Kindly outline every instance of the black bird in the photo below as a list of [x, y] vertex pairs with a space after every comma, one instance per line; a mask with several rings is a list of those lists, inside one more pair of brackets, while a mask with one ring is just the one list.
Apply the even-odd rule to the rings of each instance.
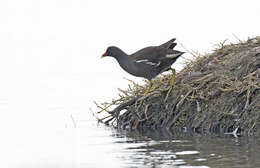
[[102, 58], [106, 56], [110, 56], [115, 58], [118, 62], [121, 67], [127, 72], [133, 75], [138, 77], [142, 77], [147, 79], [150, 81], [150, 85], [146, 90], [145, 94], [147, 94], [150, 90], [152, 83], [151, 85], [151, 80], [161, 73], [167, 71], [171, 69], [173, 71], [173, 75], [170, 83], [172, 87], [174, 83], [175, 74], [175, 70], [171, 68], [171, 66], [184, 52], [173, 50], [177, 43], [173, 42], [177, 39], [174, 38], [163, 44], [158, 46], [152, 46], [144, 48], [130, 55], [127, 54], [119, 48], [114, 46], [112, 46], [108, 47], [106, 51], [102, 56]]

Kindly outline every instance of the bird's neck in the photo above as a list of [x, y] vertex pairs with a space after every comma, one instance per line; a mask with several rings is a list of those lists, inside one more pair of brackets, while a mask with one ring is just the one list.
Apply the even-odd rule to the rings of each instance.
[[113, 57], [117, 59], [117, 60], [126, 59], [128, 56], [126, 53], [119, 48], [116, 48], [113, 52]]
[[117, 48], [117, 49], [113, 51], [113, 57], [118, 61], [120, 65], [123, 64], [129, 60], [127, 59], [129, 59], [127, 54], [119, 48]]
[[127, 71], [131, 70], [133, 65], [132, 66], [132, 61], [129, 60], [129, 55], [128, 55], [123, 51], [121, 49], [117, 48], [118, 49], [114, 51], [113, 56], [118, 62], [121, 67], [125, 70]]

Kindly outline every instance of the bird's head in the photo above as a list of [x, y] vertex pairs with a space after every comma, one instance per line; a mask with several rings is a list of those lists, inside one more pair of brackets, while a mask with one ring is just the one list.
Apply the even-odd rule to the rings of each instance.
[[119, 48], [115, 46], [111, 46], [109, 47], [108, 47], [106, 51], [101, 57], [102, 58], [108, 56], [113, 57], [117, 59], [122, 58], [127, 56], [128, 55]]
[[102, 58], [106, 57], [107, 56], [113, 56], [111, 57], [115, 56], [117, 48], [118, 47], [111, 46], [109, 47], [108, 47], [106, 51], [101, 57]]

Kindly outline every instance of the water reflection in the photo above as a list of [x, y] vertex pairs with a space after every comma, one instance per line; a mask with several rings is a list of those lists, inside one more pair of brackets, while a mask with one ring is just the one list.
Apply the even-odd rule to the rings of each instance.
[[209, 167], [260, 167], [260, 162], [258, 158], [260, 158], [259, 149], [260, 151], [260, 144], [259, 137], [252, 137], [248, 138], [244, 137], [235, 138], [230, 135], [229, 136], [225, 135], [222, 136], [218, 135], [203, 136], [199, 134], [178, 132], [179, 133], [171, 134], [165, 130], [150, 130], [141, 132], [114, 131], [112, 136], [118, 139], [114, 144], [127, 144], [122, 152], [124, 153], [117, 157], [130, 167], [201, 167], [199, 168]]
[[52, 168], [56, 167], [91, 168], [109, 167], [118, 168], [137, 168], [141, 167], [148, 168], [182, 168], [233, 167], [241, 168], [248, 167], [260, 167], [260, 137], [252, 137], [248, 138], [244, 137], [235, 138], [230, 135], [225, 135], [221, 136], [217, 135], [205, 135], [176, 131], [173, 135], [165, 130], [150, 130], [139, 132], [118, 131], [112, 128], [101, 125], [97, 126], [95, 121], [78, 121], [76, 129], [72, 123], [63, 129], [52, 130], [52, 128], [48, 129], [48, 133], [30, 134], [25, 137], [15, 135], [13, 139], [10, 158], [10, 162], [8, 166], [4, 166], [0, 162], [0, 167], [23, 168], [32, 168], [37, 167]]

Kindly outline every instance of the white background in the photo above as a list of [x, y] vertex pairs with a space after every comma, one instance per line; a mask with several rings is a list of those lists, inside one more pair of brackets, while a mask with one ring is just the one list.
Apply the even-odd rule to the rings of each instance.
[[[116, 45], [129, 54], [146, 46], [161, 44], [174, 37], [188, 49], [202, 53], [209, 52], [214, 49], [214, 45], [227, 39], [231, 42], [237, 42], [236, 36], [244, 41], [249, 37], [260, 35], [260, 5], [257, 0], [242, 1], [238, 0], [220, 0], [210, 1], [202, 0], [192, 1], [184, 0], [180, 1], [168, 0], [161, 1], [149, 0], [133, 0], [129, 1], [115, 0], [106, 1], [100, 0], [89, 1], [85, 0], [2, 0], [0, 4], [0, 133], [1, 137], [0, 148], [1, 167], [7, 167], [7, 162], [12, 167], [29, 167], [32, 160], [37, 167], [46, 161], [52, 160], [58, 165], [68, 162], [67, 166], [79, 160], [78, 143], [80, 139], [80, 134], [71, 121], [71, 115], [75, 118], [77, 125], [81, 121], [88, 121], [93, 120], [89, 108], [93, 106], [93, 100], [100, 102], [111, 99], [117, 95], [117, 88], [125, 88], [127, 83], [122, 77], [129, 78], [138, 81], [142, 81], [138, 78], [132, 77], [122, 70], [114, 59], [110, 58], [99, 59], [109, 45]], [[177, 49], [184, 51], [180, 44]], [[179, 60], [176, 64], [180, 67]]]

